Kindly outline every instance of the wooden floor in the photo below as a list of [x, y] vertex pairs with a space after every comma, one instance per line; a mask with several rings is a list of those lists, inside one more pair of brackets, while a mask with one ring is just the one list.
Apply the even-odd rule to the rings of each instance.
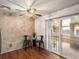
[[59, 56], [53, 53], [49, 53], [49, 52], [43, 49], [40, 49], [40, 52], [38, 48], [29, 48], [27, 49], [22, 49], [10, 52], [0, 55], [0, 59], [66, 59], [64, 58]]

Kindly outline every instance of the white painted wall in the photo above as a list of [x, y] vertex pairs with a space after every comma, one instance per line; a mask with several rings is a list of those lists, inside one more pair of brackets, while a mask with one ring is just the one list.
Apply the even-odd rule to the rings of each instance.
[[[44, 17], [38, 18], [35, 20], [35, 31], [37, 35], [43, 35], [44, 36], [44, 39], [43, 40], [45, 41], [45, 18]], [[46, 45], [46, 44], [45, 44]], [[45, 46], [46, 47], [46, 46]]]
[[45, 18], [42, 17], [35, 20], [35, 30], [38, 35], [44, 34], [45, 32]]

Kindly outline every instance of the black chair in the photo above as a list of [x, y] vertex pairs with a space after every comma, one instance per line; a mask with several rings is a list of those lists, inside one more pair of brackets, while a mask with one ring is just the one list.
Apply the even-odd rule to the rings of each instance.
[[27, 48], [31, 47], [32, 49], [32, 41], [30, 36], [28, 35], [24, 35], [24, 37], [23, 48]]
[[43, 35], [39, 35], [41, 36], [37, 36], [36, 43], [38, 43], [39, 48], [44, 48], [44, 46]]

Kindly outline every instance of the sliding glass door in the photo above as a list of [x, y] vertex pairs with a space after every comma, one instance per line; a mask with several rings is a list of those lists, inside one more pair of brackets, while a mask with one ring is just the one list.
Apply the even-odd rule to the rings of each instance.
[[46, 30], [47, 28], [46, 33], [46, 35], [47, 39], [46, 37], [47, 41], [47, 48], [49, 51], [61, 54], [67, 58], [68, 59], [79, 59], [79, 15], [72, 15], [74, 16], [65, 17], [58, 19], [52, 19], [47, 21], [46, 26]]
[[47, 34], [46, 32], [47, 36], [47, 41], [48, 45], [47, 43], [48, 49], [49, 51], [59, 53], [60, 51], [60, 54], [62, 49], [61, 38], [61, 32], [60, 34], [61, 30], [61, 24], [62, 26], [61, 21], [62, 20], [58, 20], [54, 19], [56, 20], [51, 20], [47, 21], [47, 32], [46, 30]]
[[77, 31], [78, 29], [77, 34], [79, 31], [79, 15], [73, 15], [75, 16], [71, 16], [62, 18], [62, 55], [63, 55], [68, 59], [79, 59], [79, 34], [78, 36], [74, 35], [76, 34], [75, 30], [76, 32], [76, 24], [78, 28]]

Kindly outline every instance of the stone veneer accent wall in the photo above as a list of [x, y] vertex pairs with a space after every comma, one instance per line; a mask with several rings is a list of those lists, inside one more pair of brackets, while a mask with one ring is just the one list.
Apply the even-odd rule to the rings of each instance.
[[1, 53], [9, 52], [14, 50], [21, 49], [23, 44], [24, 37], [22, 37], [26, 34], [28, 35], [32, 35], [32, 34], [34, 31], [34, 19], [26, 17], [27, 16], [5, 16], [7, 15], [1, 16], [0, 14], [0, 23], [1, 37], [1, 44], [2, 42], [1, 47]]

